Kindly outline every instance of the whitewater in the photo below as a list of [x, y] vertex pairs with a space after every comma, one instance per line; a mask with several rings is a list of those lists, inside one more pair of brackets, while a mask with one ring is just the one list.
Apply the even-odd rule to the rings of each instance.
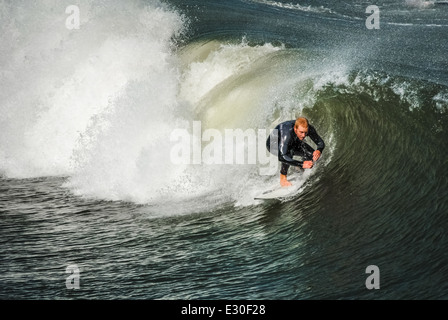
[[[48, 0], [33, 3], [0, 1], [1, 36], [0, 55], [0, 195], [1, 229], [0, 297], [8, 299], [326, 299], [446, 299], [447, 234], [447, 119], [448, 104], [447, 47], [448, 6], [416, 1], [381, 2], [381, 30], [368, 30], [365, 25], [367, 2], [359, 0], [352, 5], [322, 0], [312, 4], [306, 1], [233, 0], [229, 1], [78, 1], [79, 28], [68, 27], [74, 18], [67, 2]], [[303, 173], [290, 168], [296, 192], [286, 199], [265, 202], [253, 198], [279, 184], [278, 165], [263, 147], [268, 134], [277, 124], [306, 115], [328, 146], [314, 168]], [[382, 277], [381, 290], [366, 289], [366, 266], [379, 265]], [[69, 291], [64, 284], [68, 265], [80, 267], [81, 290]], [[231, 149], [226, 144], [226, 132], [254, 132], [253, 139], [232, 140]], [[177, 162], [180, 151], [188, 155]]]

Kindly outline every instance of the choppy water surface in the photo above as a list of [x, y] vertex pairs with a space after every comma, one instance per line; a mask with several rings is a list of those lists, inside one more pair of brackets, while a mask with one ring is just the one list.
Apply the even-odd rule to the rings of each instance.
[[[422, 1], [380, 2], [381, 30], [368, 30], [365, 25], [367, 2], [301, 1], [134, 1], [103, 4], [85, 0], [80, 3], [81, 29], [73, 31], [65, 28], [66, 5], [57, 1], [1, 3], [2, 24], [0, 118], [0, 298], [9, 299], [447, 299], [448, 156], [447, 149], [448, 73], [447, 47], [448, 7]], [[260, 164], [177, 164], [169, 159], [174, 144], [170, 137], [175, 128], [192, 132], [196, 123], [215, 132], [240, 129], [266, 130], [300, 115], [307, 116], [328, 145], [316, 167], [296, 179], [298, 193], [281, 201], [257, 202], [253, 197], [278, 183], [278, 175], [260, 175]], [[368, 290], [365, 284], [369, 264], [380, 268], [380, 290]], [[67, 267], [75, 264], [80, 270], [80, 290], [66, 289]]]

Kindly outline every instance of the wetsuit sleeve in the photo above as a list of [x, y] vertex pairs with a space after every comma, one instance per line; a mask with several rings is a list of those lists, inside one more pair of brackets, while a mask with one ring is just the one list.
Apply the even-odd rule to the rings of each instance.
[[318, 150], [322, 153], [325, 147], [325, 144], [323, 140], [317, 133], [314, 127], [313, 126], [309, 126], [309, 131], [308, 135], [311, 139], [316, 145]]

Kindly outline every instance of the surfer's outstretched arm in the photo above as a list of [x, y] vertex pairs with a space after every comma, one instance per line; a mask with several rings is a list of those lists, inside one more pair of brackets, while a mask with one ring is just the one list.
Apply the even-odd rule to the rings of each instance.
[[317, 150], [313, 152], [313, 161], [317, 161], [320, 157], [325, 147], [325, 144], [323, 140], [317, 133], [317, 132], [314, 127], [310, 125], [309, 127], [309, 131], [308, 135], [311, 139], [316, 145], [317, 146]]

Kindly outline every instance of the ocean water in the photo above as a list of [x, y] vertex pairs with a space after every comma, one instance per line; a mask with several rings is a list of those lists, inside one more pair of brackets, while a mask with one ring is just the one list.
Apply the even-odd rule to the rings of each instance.
[[[421, 300], [448, 299], [448, 5], [416, 0], [375, 2], [379, 15], [368, 25], [370, 1], [171, 0], [77, 1], [76, 7], [69, 1], [0, 1], [1, 34], [0, 55], [0, 299], [40, 299], [204, 299], [297, 300], [340, 299]], [[287, 198], [271, 201], [253, 200], [257, 195], [279, 184], [279, 163], [269, 161], [264, 145], [266, 136], [278, 123], [306, 115], [327, 145], [315, 167], [303, 174], [290, 170], [296, 192]], [[225, 133], [239, 130], [256, 134], [229, 151]], [[373, 264], [378, 272], [365, 271]], [[375, 289], [368, 288], [374, 275]]]

